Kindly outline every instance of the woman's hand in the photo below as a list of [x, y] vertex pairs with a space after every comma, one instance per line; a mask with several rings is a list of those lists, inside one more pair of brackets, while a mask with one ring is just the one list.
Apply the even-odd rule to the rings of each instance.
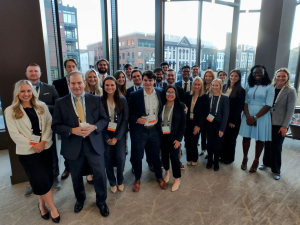
[[196, 126], [194, 128], [193, 134], [195, 135], [199, 133], [200, 131], [200, 127]]
[[255, 116], [251, 116], [247, 118], [246, 121], [248, 126], [253, 126], [256, 121], [257, 120], [253, 117]]
[[33, 150], [37, 153], [38, 153], [42, 152], [45, 148], [46, 141], [41, 141], [41, 142], [33, 146]]
[[224, 132], [220, 131], [219, 132], [219, 137], [221, 138], [224, 134]]
[[118, 139], [114, 137], [114, 138], [108, 140], [107, 143], [110, 145], [115, 145], [118, 140]]
[[180, 148], [180, 142], [176, 140], [172, 143], [174, 143], [174, 147], [176, 150], [179, 146]]
[[229, 122], [229, 127], [232, 128], [236, 127], [235, 126], [234, 124], [230, 123]]
[[283, 127], [281, 127], [278, 133], [281, 133], [283, 138], [284, 137], [285, 137], [287, 132], [287, 128]]

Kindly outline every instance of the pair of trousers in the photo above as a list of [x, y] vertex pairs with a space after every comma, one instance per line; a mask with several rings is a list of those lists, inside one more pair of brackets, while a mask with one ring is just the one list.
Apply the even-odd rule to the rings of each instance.
[[202, 132], [200, 128], [201, 138], [201, 149], [202, 151], [207, 150], [207, 136], [206, 129], [205, 124], [202, 129]]
[[171, 158], [171, 163], [173, 175], [174, 178], [179, 178], [181, 177], [181, 173], [179, 157], [178, 156], [180, 147], [179, 146], [176, 150], [174, 147], [174, 143], [175, 139], [172, 139], [170, 134], [163, 134], [161, 140], [162, 140], [161, 147], [161, 154], [162, 158], [163, 166], [166, 171], [168, 171], [170, 167], [170, 160]]
[[[185, 141], [186, 151], [187, 161], [190, 162], [190, 161], [197, 162], [198, 160], [198, 147], [199, 133], [195, 135], [193, 133], [195, 125], [196, 126], [194, 121], [192, 120], [188, 120], [187, 122], [187, 126], [185, 132]], [[201, 129], [200, 127], [200, 131], [201, 133]]]
[[160, 156], [160, 146], [161, 142], [160, 131], [157, 126], [159, 125], [155, 125], [155, 127], [148, 129], [144, 127], [141, 135], [140, 138], [132, 138], [132, 140], [131, 161], [135, 172], [135, 176], [136, 180], [140, 180], [142, 173], [142, 160], [144, 156], [144, 150], [147, 145], [149, 155], [154, 171], [156, 178], [158, 179], [162, 178], [162, 174]]
[[219, 160], [220, 152], [222, 148], [224, 140], [224, 135], [221, 137], [219, 137], [220, 125], [221, 124], [219, 121], [213, 120], [212, 122], [206, 121], [207, 135], [207, 144], [208, 158], [208, 162], [207, 162], [210, 166], [213, 162], [215, 166], [219, 164]]
[[93, 179], [94, 187], [96, 194], [96, 205], [102, 205], [105, 203], [107, 196], [107, 188], [105, 168], [104, 154], [100, 155], [95, 151], [90, 141], [89, 137], [87, 137], [82, 140], [82, 147], [78, 157], [74, 160], [67, 159], [69, 166], [72, 179], [74, 193], [77, 200], [82, 203], [85, 201], [86, 197], [83, 179], [83, 174], [86, 166], [86, 162], [88, 163], [92, 171], [93, 175]]
[[[116, 184], [120, 185], [123, 184], [124, 178], [123, 173], [125, 165], [126, 153], [126, 135], [124, 134], [120, 140], [118, 140], [114, 146], [110, 145], [108, 145], [105, 141], [104, 145], [105, 149], [105, 164], [107, 177], [109, 181], [111, 187], [116, 186]], [[114, 170], [114, 164], [116, 161], [117, 173], [117, 178], [115, 177]], [[114, 134], [114, 132], [108, 131], [111, 138], [113, 138]]]
[[272, 126], [272, 141], [266, 141], [265, 143], [265, 147], [263, 159], [263, 164], [266, 166], [271, 168], [272, 173], [276, 173], [280, 174], [281, 172], [281, 167], [282, 159], [281, 161], [282, 151], [282, 147], [285, 137], [282, 137], [282, 134], [277, 132], [280, 130], [281, 126], [273, 125]]
[[224, 141], [223, 146], [221, 152], [221, 159], [225, 162], [230, 162], [230, 163], [234, 161], [235, 157], [236, 140], [239, 132], [241, 121], [236, 122], [236, 123], [234, 128], [229, 127], [229, 123], [227, 123], [226, 129], [224, 133]]

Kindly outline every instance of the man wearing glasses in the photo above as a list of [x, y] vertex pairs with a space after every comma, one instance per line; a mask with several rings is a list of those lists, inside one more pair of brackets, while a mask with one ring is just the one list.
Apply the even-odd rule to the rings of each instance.
[[191, 91], [192, 89], [192, 82], [189, 77], [190, 73], [190, 67], [186, 65], [182, 67], [182, 71], [181, 74], [183, 78], [183, 80], [177, 82], [174, 84], [182, 88], [184, 92], [184, 94], [185, 96], [185, 93]]

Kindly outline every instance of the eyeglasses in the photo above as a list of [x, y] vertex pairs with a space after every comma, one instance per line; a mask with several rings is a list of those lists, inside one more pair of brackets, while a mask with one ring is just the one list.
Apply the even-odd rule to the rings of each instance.
[[175, 92], [166, 92], [166, 95], [170, 95], [174, 96], [175, 94]]

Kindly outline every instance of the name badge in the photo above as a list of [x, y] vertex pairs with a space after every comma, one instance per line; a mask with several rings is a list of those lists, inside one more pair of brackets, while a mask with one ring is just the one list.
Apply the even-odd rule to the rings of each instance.
[[149, 115], [147, 119], [147, 122], [150, 124], [156, 123], [156, 116], [154, 115]]
[[194, 117], [194, 113], [191, 112], [190, 115], [190, 120], [193, 120]]
[[213, 121], [215, 117], [212, 115], [210, 113], [206, 119], [210, 122], [212, 122]]
[[107, 130], [110, 131], [116, 132], [114, 131], [116, 131], [117, 123], [109, 122]]
[[33, 146], [39, 143], [40, 141], [41, 136], [33, 135], [31, 137], [30, 145], [34, 145]]
[[162, 129], [163, 134], [170, 134], [170, 130], [169, 126], [163, 126]]

